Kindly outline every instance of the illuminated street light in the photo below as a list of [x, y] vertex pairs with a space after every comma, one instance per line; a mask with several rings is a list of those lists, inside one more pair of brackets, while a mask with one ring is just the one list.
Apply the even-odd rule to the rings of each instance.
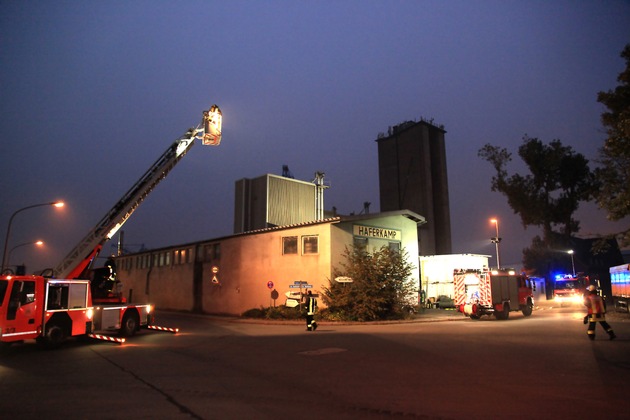
[[573, 277], [575, 277], [575, 273], [574, 256], [574, 251], [572, 250], [570, 250], [566, 252], [569, 254], [570, 254], [571, 258], [572, 267]]
[[24, 246], [31, 245], [43, 246], [44, 242], [40, 240], [33, 242], [28, 242], [17, 245], [12, 248], [11, 249], [8, 254], [7, 261], [7, 267], [10, 267], [11, 255], [15, 249], [19, 248]]
[[9, 220], [7, 231], [5, 239], [3, 255], [2, 263], [0, 272], [3, 272], [6, 267], [5, 263], [7, 262], [8, 249], [8, 245], [10, 234], [12, 222], [15, 216], [19, 213], [28, 209], [45, 206], [53, 206], [59, 208], [64, 206], [64, 203], [61, 201], [57, 201], [53, 202], [43, 203], [29, 206], [19, 209], [12, 214]]
[[491, 242], [495, 244], [496, 249], [497, 265], [497, 269], [500, 269], [500, 264], [499, 245], [500, 241], [501, 243], [501, 238], [499, 237], [499, 233], [498, 220], [496, 219], [491, 219], [490, 222], [495, 224], [496, 230], [496, 236], [492, 238], [491, 237]]

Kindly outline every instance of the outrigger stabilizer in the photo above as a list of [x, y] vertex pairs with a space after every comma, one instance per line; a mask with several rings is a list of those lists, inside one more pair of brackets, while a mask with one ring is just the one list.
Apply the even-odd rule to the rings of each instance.
[[[94, 339], [116, 343], [121, 345], [125, 343], [126, 339], [122, 337], [117, 337], [99, 334], [95, 334], [91, 333], [92, 334], [87, 334], [87, 336]], [[147, 328], [152, 330], [164, 332], [169, 332], [175, 334], [179, 333], [179, 328], [164, 327], [152, 325], [147, 326]]]

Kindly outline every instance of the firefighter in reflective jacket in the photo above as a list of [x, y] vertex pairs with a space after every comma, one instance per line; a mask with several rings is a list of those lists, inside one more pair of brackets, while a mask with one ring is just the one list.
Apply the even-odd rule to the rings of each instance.
[[587, 334], [590, 340], [595, 340], [595, 333], [596, 325], [598, 322], [609, 335], [610, 340], [616, 339], [616, 336], [610, 325], [606, 322], [605, 317], [606, 308], [602, 297], [597, 294], [597, 290], [594, 285], [590, 285], [587, 289], [584, 300], [584, 304], [588, 309], [588, 327]]
[[306, 305], [307, 314], [306, 319], [306, 323], [307, 331], [315, 331], [317, 328], [317, 324], [314, 319], [314, 315], [317, 308], [317, 299], [313, 296], [310, 290], [307, 292]]

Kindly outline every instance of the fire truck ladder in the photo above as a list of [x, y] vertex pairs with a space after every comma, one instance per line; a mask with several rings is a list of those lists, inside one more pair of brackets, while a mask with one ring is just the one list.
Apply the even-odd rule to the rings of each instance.
[[89, 266], [99, 253], [104, 243], [108, 240], [119, 230], [140, 204], [192, 147], [196, 138], [204, 132], [201, 127], [191, 129], [171, 145], [164, 153], [135, 184], [113, 207], [102, 219], [66, 257], [54, 270], [54, 277], [73, 279], [78, 277]]
[[66, 257], [53, 271], [53, 276], [58, 278], [77, 279], [90, 266], [101, 250], [105, 242], [113, 237], [140, 204], [157, 185], [183, 157], [193, 145], [195, 139], [201, 139], [203, 144], [216, 146], [220, 144], [221, 138], [222, 112], [217, 105], [212, 105], [208, 111], [204, 111], [202, 122], [195, 128], [190, 129], [170, 146], [164, 153], [136, 183], [116, 204], [73, 250]]

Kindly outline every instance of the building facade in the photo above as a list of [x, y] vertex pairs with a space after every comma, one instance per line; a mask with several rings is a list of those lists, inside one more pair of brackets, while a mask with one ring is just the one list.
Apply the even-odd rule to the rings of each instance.
[[444, 133], [444, 127], [433, 125], [430, 121], [417, 122], [409, 121], [395, 126], [386, 134], [381, 134], [377, 140], [378, 148], [380, 203], [380, 211], [408, 209], [426, 217], [427, 223], [418, 228], [420, 255], [452, 254], [450, 210]]
[[240, 315], [248, 309], [284, 305], [287, 293], [296, 291], [296, 283], [310, 288], [317, 294], [333, 280], [335, 268], [341, 268], [346, 247], [361, 246], [371, 252], [384, 246], [405, 251], [413, 268], [412, 280], [419, 284], [417, 227], [425, 223], [425, 218], [407, 209], [367, 215], [334, 217], [322, 220], [256, 230], [221, 238], [180, 245], [117, 257], [116, 262], [123, 295], [133, 302], [152, 302], [159, 308], [213, 314]]

